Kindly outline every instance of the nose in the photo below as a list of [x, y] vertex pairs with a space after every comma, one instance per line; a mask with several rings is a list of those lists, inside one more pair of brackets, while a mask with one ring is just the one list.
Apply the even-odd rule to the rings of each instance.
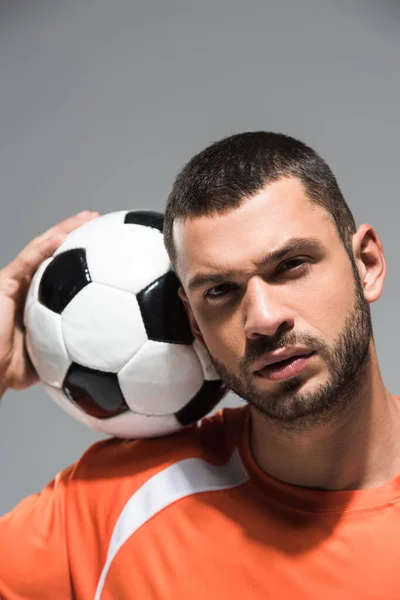
[[254, 277], [248, 283], [244, 302], [245, 310], [245, 333], [247, 338], [251, 340], [257, 339], [261, 336], [273, 336], [277, 333], [278, 329], [291, 329], [294, 324], [294, 317], [290, 308], [285, 305], [279, 298], [278, 290], [269, 285], [259, 277]]

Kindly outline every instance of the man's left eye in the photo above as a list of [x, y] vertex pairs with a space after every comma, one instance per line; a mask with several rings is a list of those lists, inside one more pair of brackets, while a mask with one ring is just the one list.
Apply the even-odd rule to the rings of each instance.
[[302, 258], [295, 258], [287, 261], [279, 268], [278, 272], [285, 271], [291, 271], [295, 270], [299, 267], [300, 267], [306, 264], [306, 260]]

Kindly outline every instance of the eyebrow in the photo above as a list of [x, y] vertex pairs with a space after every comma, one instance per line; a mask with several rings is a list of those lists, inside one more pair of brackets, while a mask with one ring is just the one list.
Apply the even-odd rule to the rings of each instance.
[[[273, 251], [267, 253], [261, 260], [256, 262], [257, 268], [275, 263], [289, 254], [294, 253], [299, 251], [310, 250], [316, 253], [323, 253], [326, 249], [324, 244], [316, 238], [308, 237], [290, 238], [285, 245]], [[208, 285], [212, 284], [217, 285], [223, 283], [236, 275], [243, 273], [243, 271], [231, 269], [217, 272], [219, 273], [197, 273], [189, 279], [188, 286], [188, 291], [192, 292]]]

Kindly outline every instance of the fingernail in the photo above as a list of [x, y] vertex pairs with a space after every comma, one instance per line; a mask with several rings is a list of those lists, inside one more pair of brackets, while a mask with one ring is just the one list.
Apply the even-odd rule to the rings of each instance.
[[90, 213], [90, 211], [89, 210], [85, 210], [81, 212], [76, 215], [78, 218], [79, 216], [79, 218], [88, 216]]

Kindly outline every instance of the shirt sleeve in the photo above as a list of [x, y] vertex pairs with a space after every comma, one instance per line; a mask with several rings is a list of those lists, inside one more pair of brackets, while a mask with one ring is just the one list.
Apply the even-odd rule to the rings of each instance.
[[66, 536], [66, 516], [68, 483], [72, 471], [72, 466], [62, 472], [39, 493], [28, 497], [18, 504], [14, 510], [0, 518], [0, 600], [70, 600], [73, 596], [70, 583]]

